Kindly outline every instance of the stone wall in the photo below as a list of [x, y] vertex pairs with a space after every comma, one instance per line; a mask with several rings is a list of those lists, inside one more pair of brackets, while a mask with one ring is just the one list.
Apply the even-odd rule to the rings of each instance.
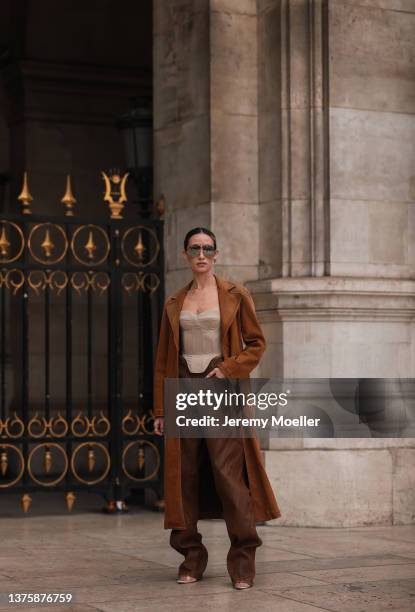
[[[219, 235], [219, 274], [248, 284], [267, 340], [267, 352], [253, 375], [296, 377], [415, 377], [414, 185], [415, 169], [414, 115], [415, 111], [415, 7], [412, 0], [262, 0], [254, 1], [210, 0], [155, 0], [156, 192], [165, 193], [167, 205], [167, 293], [183, 285], [190, 276], [180, 257], [181, 239], [188, 228], [200, 224], [208, 225]], [[290, 440], [269, 439], [265, 462], [283, 511], [279, 524], [328, 526], [414, 522], [413, 484], [415, 445], [412, 440]]]
[[330, 159], [331, 194], [330, 207], [331, 254], [330, 271], [331, 275], [399, 278], [415, 278], [415, 79], [414, 75], [415, 59], [415, 4], [411, 2], [355, 1], [331, 0], [329, 9], [330, 49]]

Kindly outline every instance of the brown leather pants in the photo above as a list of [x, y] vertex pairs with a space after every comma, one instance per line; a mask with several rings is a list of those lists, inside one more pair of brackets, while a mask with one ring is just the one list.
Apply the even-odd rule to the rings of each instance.
[[[227, 568], [233, 584], [240, 579], [252, 584], [255, 574], [255, 549], [263, 543], [257, 533], [251, 497], [244, 473], [244, 455], [242, 438], [181, 438], [181, 475], [183, 507], [187, 528], [183, 530], [173, 529], [170, 538], [170, 545], [185, 557], [179, 568], [179, 576], [188, 575], [200, 579], [207, 565], [208, 555], [207, 549], [202, 543], [202, 535], [197, 531], [198, 508], [198, 486], [203, 486], [203, 482], [199, 484], [201, 445], [206, 445], [210, 460], [216, 489], [222, 504], [223, 512], [231, 545], [227, 557]], [[222, 358], [214, 358], [203, 373], [191, 373], [184, 359], [180, 356], [179, 367], [179, 377], [203, 377], [220, 362]]]

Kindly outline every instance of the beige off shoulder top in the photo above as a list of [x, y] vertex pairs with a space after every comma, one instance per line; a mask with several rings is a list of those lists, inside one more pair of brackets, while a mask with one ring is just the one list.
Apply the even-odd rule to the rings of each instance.
[[200, 373], [204, 371], [212, 359], [217, 356], [221, 356], [222, 352], [220, 330], [220, 312], [219, 308], [212, 308], [199, 313], [195, 313], [187, 310], [182, 310], [180, 314], [180, 326], [182, 354], [186, 361], [190, 372], [195, 373]]

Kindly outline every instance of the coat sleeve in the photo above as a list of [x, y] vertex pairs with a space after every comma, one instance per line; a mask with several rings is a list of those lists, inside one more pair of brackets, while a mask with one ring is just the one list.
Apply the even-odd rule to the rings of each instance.
[[256, 313], [254, 303], [251, 295], [247, 289], [243, 288], [241, 301], [239, 309], [241, 332], [242, 337], [246, 347], [236, 355], [232, 355], [216, 366], [225, 374], [226, 378], [248, 378], [250, 373], [258, 364], [262, 355], [265, 350], [266, 344]]
[[166, 307], [164, 306], [161, 323], [159, 337], [158, 346], [156, 356], [154, 371], [153, 402], [153, 412], [155, 417], [162, 417], [164, 414], [163, 398], [164, 392], [164, 380], [166, 372], [167, 360], [169, 329], [169, 324]]

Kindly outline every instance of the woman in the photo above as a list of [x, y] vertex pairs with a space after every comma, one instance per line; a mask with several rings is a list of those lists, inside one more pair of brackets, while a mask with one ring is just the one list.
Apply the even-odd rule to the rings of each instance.
[[[227, 567], [233, 585], [237, 590], [252, 587], [255, 574], [255, 550], [262, 542], [257, 533], [255, 522], [278, 518], [281, 514], [262, 464], [260, 447], [256, 438], [169, 438], [165, 442], [165, 528], [171, 528], [170, 545], [185, 557], [179, 568], [178, 583], [185, 584], [200, 580], [206, 567], [208, 555], [197, 529], [197, 520], [204, 518], [225, 518], [231, 544], [227, 559]], [[154, 432], [161, 436], [164, 432], [163, 382], [165, 378], [194, 377], [212, 377], [238, 379], [249, 378], [249, 374], [258, 363], [265, 348], [265, 342], [250, 294], [242, 285], [227, 281], [212, 272], [218, 254], [215, 235], [207, 228], [193, 228], [185, 236], [183, 256], [193, 272], [193, 280], [166, 300], [163, 313], [155, 367], [154, 390]]]

